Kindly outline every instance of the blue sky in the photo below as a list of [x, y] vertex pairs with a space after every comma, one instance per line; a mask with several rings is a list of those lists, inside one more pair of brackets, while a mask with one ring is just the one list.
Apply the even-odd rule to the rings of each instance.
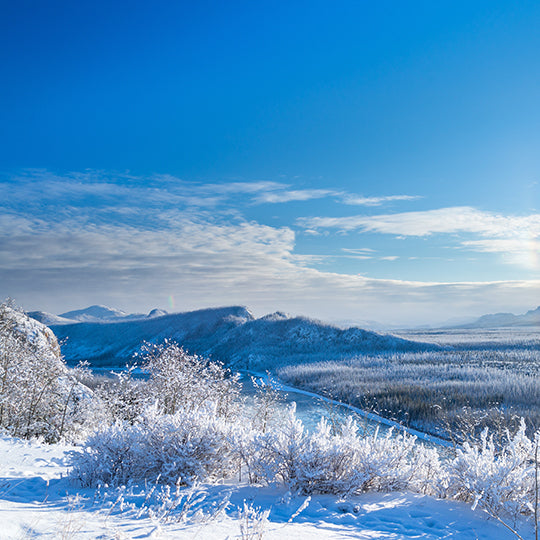
[[0, 296], [10, 296], [27, 308], [59, 312], [100, 302], [130, 311], [144, 311], [156, 306], [177, 310], [228, 304], [246, 304], [259, 315], [278, 309], [332, 320], [379, 321], [407, 325], [498, 311], [521, 312], [540, 305], [540, 6], [537, 2], [167, 2], [20, 2], [4, 5], [0, 28], [0, 191]]

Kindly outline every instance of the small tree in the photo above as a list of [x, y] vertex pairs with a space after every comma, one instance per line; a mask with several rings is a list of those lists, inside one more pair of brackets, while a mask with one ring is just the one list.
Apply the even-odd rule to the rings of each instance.
[[286, 398], [286, 394], [280, 393], [275, 386], [276, 383], [272, 379], [268, 371], [266, 379], [251, 377], [252, 383], [257, 390], [253, 398], [253, 409], [254, 411], [252, 423], [254, 429], [266, 433], [275, 418], [284, 416], [277, 413], [284, 409], [283, 404]]
[[237, 412], [240, 390], [239, 376], [232, 373], [219, 362], [211, 362], [197, 355], [190, 355], [181, 347], [175, 343], [167, 340], [161, 345], [145, 344], [143, 356], [144, 360], [143, 368], [149, 373], [150, 378], [145, 388], [148, 396], [156, 401], [164, 414], [174, 414], [180, 410], [187, 412], [197, 411], [209, 407], [215, 409], [219, 417], [227, 417]]

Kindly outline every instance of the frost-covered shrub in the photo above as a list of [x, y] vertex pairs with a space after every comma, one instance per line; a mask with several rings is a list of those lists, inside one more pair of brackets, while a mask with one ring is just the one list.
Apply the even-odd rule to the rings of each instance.
[[85, 485], [95, 485], [101, 483], [120, 485], [133, 481], [156, 481], [172, 484], [177, 483], [190, 484], [195, 480], [212, 480], [228, 477], [237, 466], [235, 450], [232, 442], [234, 426], [210, 412], [179, 411], [172, 415], [162, 415], [156, 407], [150, 407], [135, 423], [117, 422], [101, 430], [88, 438], [81, 451], [73, 454], [73, 474]]
[[149, 382], [144, 386], [144, 391], [152, 400], [156, 400], [161, 411], [165, 414], [174, 414], [179, 411], [197, 411], [208, 407], [216, 412], [220, 416], [230, 416], [236, 414], [238, 410], [240, 387], [238, 375], [232, 373], [219, 362], [210, 361], [197, 355], [190, 355], [181, 347], [174, 342], [167, 341], [160, 345], [145, 345], [143, 360], [143, 367], [150, 375]]
[[280, 426], [267, 432], [254, 433], [245, 453], [247, 457], [246, 464], [252, 481], [258, 481], [263, 480], [268, 482], [279, 481], [293, 486], [301, 465], [301, 456], [306, 452], [309, 437], [302, 423], [296, 416], [296, 405], [294, 401], [289, 408], [288, 414]]
[[86, 426], [92, 423], [90, 415], [92, 392], [78, 382], [78, 370], [69, 370], [61, 357], [59, 345], [52, 331], [40, 323], [29, 318], [24, 313], [3, 302], [0, 306], [0, 425], [14, 436], [28, 438], [38, 436], [49, 442], [54, 442], [62, 438], [73, 440], [84, 436]]
[[126, 421], [133, 424], [138, 416], [141, 415], [150, 398], [147, 390], [145, 381], [133, 377], [133, 373], [137, 366], [133, 365], [126, 370], [114, 374], [114, 379], [107, 379], [100, 382], [95, 389], [95, 393], [101, 402], [111, 422], [121, 421]]
[[226, 477], [238, 467], [239, 455], [236, 448], [242, 446], [238, 436], [243, 432], [243, 427], [236, 423], [240, 406], [239, 394], [240, 388], [239, 377], [232, 374], [220, 364], [189, 354], [176, 344], [166, 341], [162, 346], [146, 345], [143, 368], [150, 375], [146, 381], [133, 379], [130, 371], [119, 375], [116, 381], [103, 385], [97, 392], [108, 409], [112, 424], [101, 429], [87, 440], [81, 453], [74, 455], [74, 473], [86, 486], [98, 483], [121, 484], [129, 481], [146, 480], [174, 483], [179, 480], [187, 485], [195, 479], [208, 480]]
[[443, 481], [444, 475], [437, 451], [418, 443], [415, 437], [406, 433], [395, 434], [390, 432], [383, 438], [376, 433], [372, 436], [357, 439], [357, 458], [359, 462], [358, 477], [363, 480], [361, 491], [390, 491], [409, 490], [417, 492], [436, 494], [440, 492], [439, 482]]
[[350, 417], [337, 434], [333, 433], [328, 422], [322, 419], [314, 433], [306, 432], [301, 421], [296, 418], [294, 405], [281, 428], [256, 436], [253, 441], [251, 459], [247, 466], [253, 477], [267, 482], [278, 481], [304, 493], [358, 493], [372, 490], [387, 491], [407, 489], [431, 493], [433, 476], [440, 472], [441, 467], [436, 451], [417, 444], [415, 438], [404, 434], [395, 436], [390, 432], [386, 437], [372, 436], [359, 436], [356, 422]]
[[286, 394], [279, 392], [276, 388], [276, 384], [268, 371], [265, 378], [267, 379], [251, 377], [251, 381], [256, 390], [256, 392], [250, 400], [249, 408], [252, 412], [251, 419], [252, 428], [256, 431], [260, 431], [264, 433], [268, 430], [276, 427], [276, 423], [283, 419], [283, 414], [279, 414], [284, 411], [283, 404], [286, 398]]
[[525, 435], [525, 423], [522, 419], [520, 427], [514, 436], [508, 436], [508, 443], [499, 451], [486, 428], [477, 443], [467, 442], [457, 452], [456, 457], [447, 464], [448, 476], [447, 496], [472, 503], [493, 515], [508, 515], [514, 517], [532, 512], [535, 495], [535, 448], [540, 440], [540, 432], [537, 432], [535, 442]]

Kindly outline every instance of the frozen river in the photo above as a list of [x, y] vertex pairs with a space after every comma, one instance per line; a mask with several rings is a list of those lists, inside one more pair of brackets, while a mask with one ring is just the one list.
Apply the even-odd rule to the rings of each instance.
[[[371, 413], [367, 413], [357, 408], [332, 400], [323, 397], [316, 394], [274, 382], [273, 386], [282, 394], [284, 400], [281, 406], [286, 407], [295, 401], [297, 416], [302, 422], [308, 431], [314, 430], [322, 417], [326, 417], [329, 422], [339, 424], [344, 423], [349, 416], [353, 416], [361, 433], [368, 435], [372, 435], [378, 430], [379, 435], [386, 436], [392, 428], [395, 433], [404, 431], [417, 436], [418, 440], [430, 446], [434, 446], [438, 448], [451, 446], [448, 442], [414, 430], [407, 429], [400, 425]], [[253, 396], [256, 391], [251, 379], [251, 375], [243, 372], [241, 381], [243, 387], [242, 391], [249, 405], [249, 398]], [[259, 375], [254, 378], [259, 380], [267, 377]]]

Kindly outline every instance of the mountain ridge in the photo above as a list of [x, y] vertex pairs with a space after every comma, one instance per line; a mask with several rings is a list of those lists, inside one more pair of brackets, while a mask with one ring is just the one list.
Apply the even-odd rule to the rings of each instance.
[[115, 309], [102, 305], [93, 305], [86, 308], [67, 312], [60, 314], [59, 316], [66, 319], [78, 320], [82, 322], [94, 322], [97, 320], [107, 320], [125, 318], [128, 314], [123, 311]]
[[513, 327], [536, 326], [540, 326], [540, 306], [520, 315], [516, 315], [512, 313], [506, 313], [504, 312], [492, 314], [487, 314], [480, 317], [474, 322], [453, 327], [454, 328], [462, 328], [466, 329], [473, 328], [496, 328]]
[[107, 321], [78, 321], [49, 325], [62, 345], [62, 352], [68, 363], [73, 364], [85, 359], [97, 367], [124, 365], [140, 352], [144, 342], [160, 343], [167, 339], [174, 340], [191, 353], [207, 356], [238, 368], [263, 369], [289, 362], [302, 362], [349, 357], [368, 352], [425, 350], [438, 347], [354, 327], [345, 329], [305, 317], [293, 317], [279, 311], [257, 319], [245, 306], [230, 306], [140, 318], [117, 318]]

